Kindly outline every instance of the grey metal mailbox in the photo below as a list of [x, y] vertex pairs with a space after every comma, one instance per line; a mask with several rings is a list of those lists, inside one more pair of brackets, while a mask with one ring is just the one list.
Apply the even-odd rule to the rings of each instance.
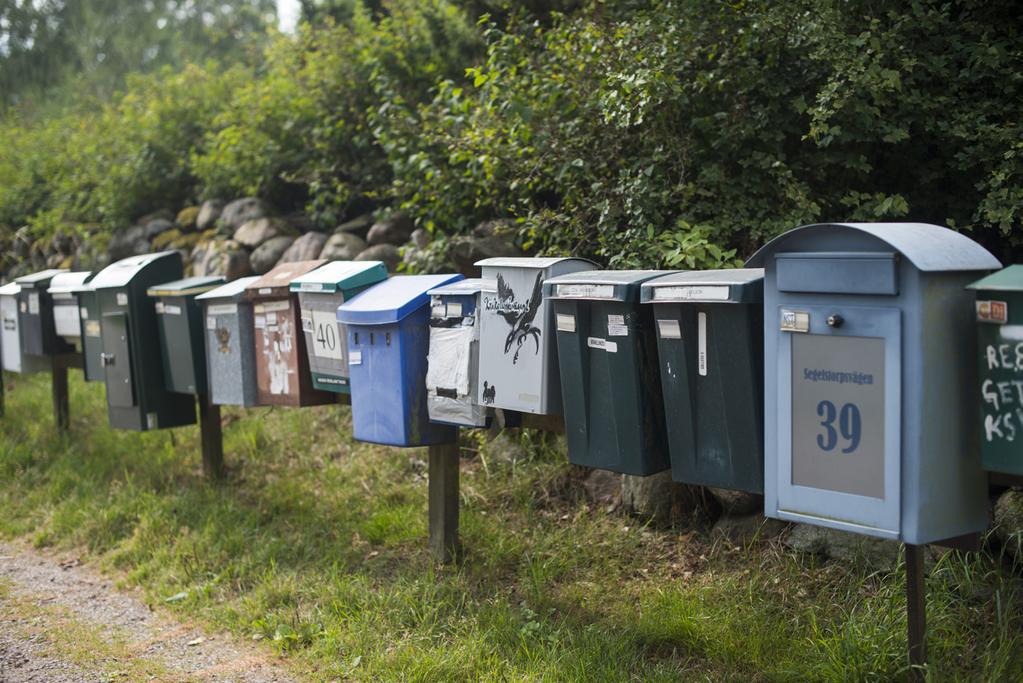
[[978, 452], [974, 310], [973, 294], [964, 289], [981, 272], [1000, 267], [997, 259], [969, 238], [942, 227], [913, 223], [813, 225], [795, 229], [769, 242], [747, 264], [765, 267], [765, 511], [768, 516], [824, 526], [921, 545], [976, 532], [987, 526], [987, 483]]
[[211, 403], [218, 405], [232, 405], [249, 407], [258, 405], [255, 363], [256, 356], [254, 336], [253, 305], [245, 295], [246, 287], [258, 280], [258, 275], [235, 280], [196, 297], [204, 307], [204, 319], [207, 371]]
[[50, 369], [51, 365], [48, 359], [41, 357], [24, 354], [22, 350], [20, 328], [18, 296], [21, 287], [16, 283], [12, 282], [0, 287], [0, 318], [2, 318], [2, 331], [0, 331], [0, 347], [2, 351], [3, 369], [12, 372], [26, 374], [43, 371]]
[[467, 427], [485, 427], [488, 423], [490, 410], [479, 403], [479, 342], [480, 338], [479, 303], [484, 283], [483, 279], [465, 279], [428, 291], [431, 298], [430, 343], [426, 378], [427, 404], [430, 421]]
[[487, 259], [477, 262], [487, 283], [482, 294], [480, 354], [479, 401], [482, 405], [525, 413], [560, 415], [562, 408], [553, 310], [543, 299], [543, 283], [547, 278], [579, 271], [596, 269], [596, 264], [581, 258], [549, 258], [509, 257]]

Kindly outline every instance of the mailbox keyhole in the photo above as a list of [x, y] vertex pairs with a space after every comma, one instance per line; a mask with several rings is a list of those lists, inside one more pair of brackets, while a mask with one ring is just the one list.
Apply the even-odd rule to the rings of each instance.
[[375, 341], [375, 333], [370, 332], [370, 344], [373, 345], [374, 345]]
[[833, 314], [828, 317], [826, 322], [829, 327], [836, 328], [841, 328], [844, 322], [844, 318], [838, 314]]
[[386, 332], [385, 335], [385, 344], [390, 347], [391, 341], [391, 336], [390, 332]]
[[354, 331], [353, 336], [353, 341], [355, 345], [359, 345], [359, 333]]

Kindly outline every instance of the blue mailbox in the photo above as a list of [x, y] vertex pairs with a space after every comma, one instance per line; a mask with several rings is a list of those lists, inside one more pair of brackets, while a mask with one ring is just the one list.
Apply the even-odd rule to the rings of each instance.
[[964, 289], [981, 272], [1000, 267], [997, 259], [969, 238], [942, 227], [912, 223], [892, 224], [830, 224], [805, 226], [780, 235], [755, 254], [748, 264], [765, 268], [764, 293], [765, 343], [765, 513], [770, 516], [921, 545], [980, 531], [988, 524], [987, 482], [978, 452], [975, 345], [973, 293]]
[[418, 446], [449, 442], [455, 439], [455, 428], [430, 422], [427, 404], [426, 376], [430, 334], [430, 290], [464, 278], [460, 275], [398, 275], [369, 289], [337, 308], [337, 320], [347, 326], [348, 353], [354, 437], [358, 440], [397, 446]]

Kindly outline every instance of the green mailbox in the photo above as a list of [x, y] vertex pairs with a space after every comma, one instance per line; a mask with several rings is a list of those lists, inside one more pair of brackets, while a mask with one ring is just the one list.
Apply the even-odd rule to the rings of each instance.
[[634, 475], [649, 475], [669, 468], [669, 456], [651, 307], [640, 306], [640, 284], [667, 271], [581, 271], [551, 278], [544, 282], [544, 297], [553, 304], [566, 434], [570, 461], [575, 464]]
[[71, 289], [77, 300], [79, 314], [81, 319], [81, 334], [83, 358], [83, 367], [85, 380], [89, 382], [105, 382], [105, 374], [102, 362], [103, 349], [99, 306], [96, 290], [92, 287], [91, 281]]
[[114, 263], [99, 272], [90, 283], [95, 292], [99, 313], [103, 348], [101, 359], [106, 387], [109, 420], [112, 427], [142, 431], [196, 424], [195, 401], [193, 397], [167, 391], [164, 377], [162, 356], [157, 333], [158, 326], [155, 301], [147, 296], [148, 287], [180, 279], [184, 273], [180, 252], [170, 251], [160, 253], [130, 257]]
[[979, 390], [981, 401], [979, 416], [981, 423], [981, 456], [983, 468], [988, 471], [1014, 475], [1023, 475], [1023, 265], [1012, 265], [967, 286], [976, 292], [976, 313], [978, 336]]
[[159, 323], [159, 336], [166, 389], [171, 392], [195, 395], [208, 394], [202, 307], [201, 302], [196, 301], [196, 296], [210, 291], [225, 283], [223, 277], [193, 277], [154, 286], [148, 289], [148, 296], [155, 299], [155, 309]]
[[653, 309], [673, 479], [690, 484], [762, 493], [764, 483], [763, 392], [763, 269], [727, 269], [673, 273], [642, 284], [642, 302]]

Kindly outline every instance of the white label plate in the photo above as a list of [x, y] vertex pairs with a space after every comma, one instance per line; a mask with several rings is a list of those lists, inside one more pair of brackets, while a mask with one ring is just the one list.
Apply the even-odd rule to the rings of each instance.
[[681, 339], [681, 333], [679, 321], [671, 319], [657, 319], [657, 324], [659, 335], [662, 339]]
[[589, 337], [587, 339], [587, 345], [591, 348], [603, 350], [609, 353], [617, 353], [617, 344], [614, 342], [599, 338]]
[[311, 327], [312, 349], [314, 356], [339, 360], [343, 360], [343, 350], [342, 346], [345, 342], [340, 335], [336, 314], [329, 311], [312, 311]]
[[687, 285], [685, 286], [666, 286], [654, 288], [654, 301], [727, 301], [729, 297], [729, 286], [697, 286]]
[[557, 314], [556, 318], [557, 330], [560, 331], [574, 333], [576, 330], [576, 321], [575, 316], [568, 314]]

